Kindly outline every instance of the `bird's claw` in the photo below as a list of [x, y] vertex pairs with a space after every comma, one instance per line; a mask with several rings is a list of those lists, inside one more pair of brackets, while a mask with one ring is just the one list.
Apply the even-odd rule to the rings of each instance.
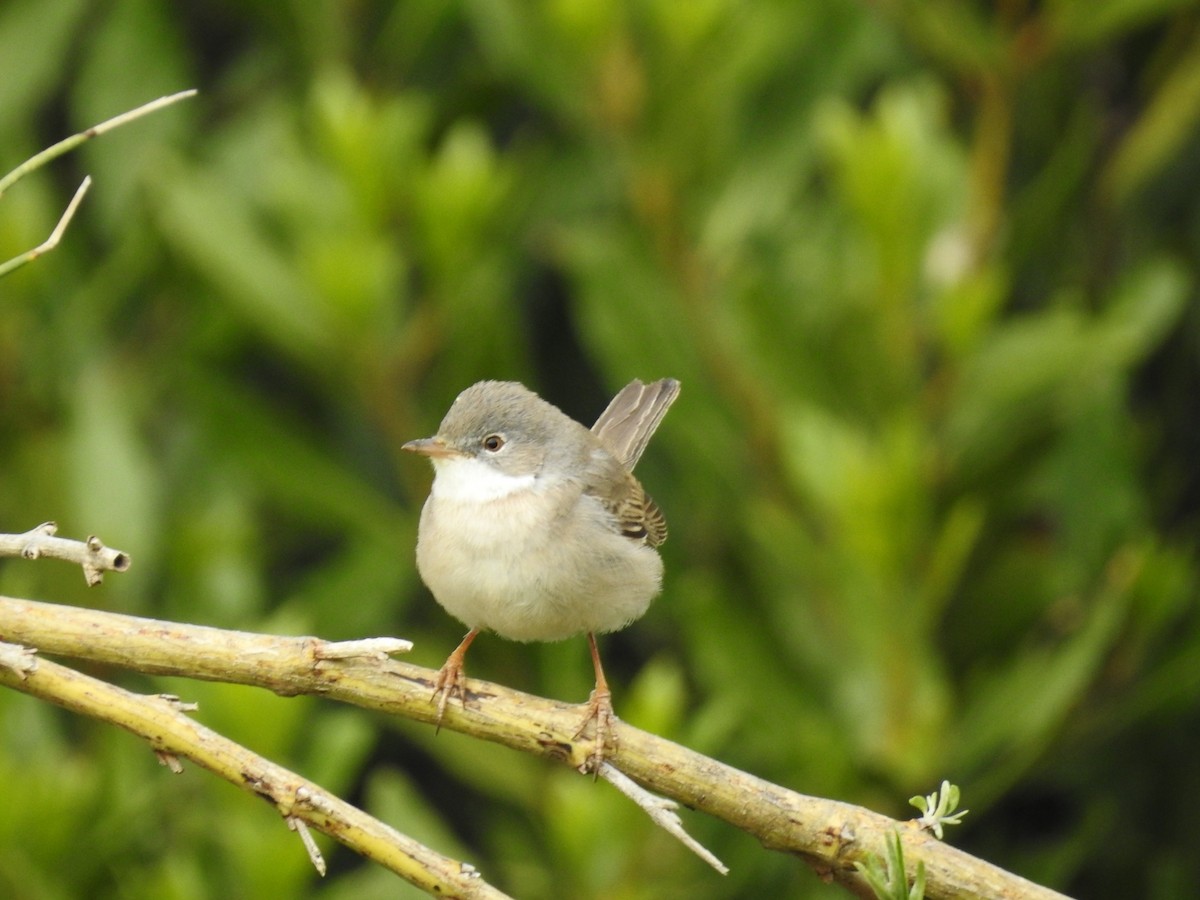
[[613, 710], [610, 690], [597, 689], [592, 692], [586, 705], [585, 716], [573, 739], [579, 739], [594, 725], [593, 747], [581, 769], [585, 773], [590, 771], [594, 777], [598, 776], [600, 767], [605, 760], [606, 752], [617, 748], [617, 738], [614, 726], [617, 719]]
[[461, 683], [462, 664], [453, 665], [449, 660], [439, 671], [430, 700], [437, 700], [437, 715], [435, 725], [435, 734], [439, 732], [447, 705], [452, 695], [457, 695], [465, 710], [467, 703], [466, 691]]

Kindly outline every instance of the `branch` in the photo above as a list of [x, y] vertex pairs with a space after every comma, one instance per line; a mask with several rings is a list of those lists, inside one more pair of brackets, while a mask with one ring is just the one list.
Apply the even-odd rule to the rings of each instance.
[[[25, 176], [87, 141], [143, 116], [196, 94], [195, 88], [155, 99], [139, 107], [116, 116], [62, 140], [32, 157], [0, 179], [0, 196]], [[0, 278], [56, 247], [92, 182], [88, 175], [80, 185], [48, 239], [36, 247], [0, 265]]]
[[19, 557], [31, 560], [46, 557], [72, 562], [82, 566], [88, 586], [95, 586], [101, 582], [105, 571], [125, 572], [129, 567], [131, 562], [129, 555], [121, 551], [107, 547], [95, 536], [90, 536], [83, 542], [56, 537], [57, 525], [51, 521], [42, 524], [22, 534], [0, 534], [0, 557]]
[[[426, 891], [439, 896], [470, 898], [502, 898], [506, 896], [480, 879], [472, 867], [436, 853], [303, 778], [199, 724], [183, 713], [186, 707], [171, 697], [138, 695], [46, 660], [38, 659], [21, 671], [0, 665], [0, 683], [73, 711], [116, 724], [149, 742], [162, 763], [177, 773], [183, 770], [178, 761], [182, 757], [272, 804], [292, 829], [298, 832], [308, 855], [322, 875], [325, 864], [307, 829], [312, 826]], [[0, 643], [0, 657], [23, 648]]]
[[0, 196], [25, 176], [87, 141], [143, 116], [179, 101], [196, 95], [198, 90], [190, 89], [156, 99], [132, 110], [120, 114], [62, 140], [32, 157], [0, 179]]
[[650, 793], [608, 762], [602, 762], [599, 768], [599, 775], [632, 800], [648, 814], [653, 822], [676, 838], [693, 852], [721, 874], [728, 874], [729, 870], [717, 857], [700, 844], [683, 829], [681, 820], [675, 811], [679, 806], [675, 801]]
[[[615, 723], [618, 741], [608, 763], [649, 789], [743, 829], [769, 848], [800, 856], [822, 876], [862, 889], [853, 863], [886, 856], [888, 836], [898, 829], [912, 874], [918, 862], [925, 864], [927, 896], [1049, 900], [1063, 896], [944, 844], [916, 827], [850, 804], [801, 795], [619, 721]], [[436, 672], [391, 660], [328, 659], [315, 638], [283, 638], [192, 626], [0, 597], [0, 639], [36, 646], [41, 650], [129, 668], [137, 671], [255, 685], [285, 695], [315, 693], [363, 707], [433, 724], [438, 714], [430, 699]], [[471, 706], [448, 705], [442, 726], [578, 768], [587, 763], [591, 741], [575, 739], [580, 709], [473, 679], [464, 680]]]
[[67, 227], [74, 216], [79, 205], [91, 184], [91, 176], [85, 176], [49, 237], [44, 242], [20, 255], [0, 264], [0, 278], [34, 260], [57, 247]]

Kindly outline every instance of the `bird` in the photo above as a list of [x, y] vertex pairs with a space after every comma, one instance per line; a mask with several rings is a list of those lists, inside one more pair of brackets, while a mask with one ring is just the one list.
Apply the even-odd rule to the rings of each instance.
[[416, 560], [419, 574], [440, 606], [470, 629], [439, 671], [431, 700], [437, 700], [438, 728], [452, 694], [467, 706], [461, 679], [466, 651], [483, 630], [514, 641], [559, 641], [586, 633], [596, 678], [576, 740], [594, 726], [594, 745], [586, 764], [596, 773], [614, 739], [611, 692], [603, 670], [595, 635], [620, 630], [642, 616], [662, 587], [663, 564], [657, 549], [667, 538], [666, 518], [631, 471], [681, 389], [678, 380], [665, 378], [647, 384], [635, 379], [618, 392], [590, 430], [516, 381], [481, 381], [460, 392], [432, 437], [405, 442], [403, 449], [429, 458], [436, 473], [419, 520]]

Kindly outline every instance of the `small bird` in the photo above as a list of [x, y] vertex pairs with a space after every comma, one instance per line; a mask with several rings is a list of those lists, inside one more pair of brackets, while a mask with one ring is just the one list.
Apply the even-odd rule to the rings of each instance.
[[577, 739], [595, 722], [591, 771], [598, 771], [615, 717], [594, 634], [619, 630], [642, 616], [661, 589], [663, 565], [656, 549], [667, 537], [666, 519], [631, 472], [680, 389], [678, 380], [663, 379], [647, 385], [635, 380], [620, 390], [590, 430], [517, 382], [482, 381], [458, 395], [433, 437], [407, 442], [402, 449], [430, 457], [436, 474], [420, 519], [416, 556], [419, 573], [439, 604], [470, 629], [439, 671], [434, 690], [440, 723], [451, 694], [467, 703], [460, 681], [466, 651], [483, 629], [516, 641], [558, 641], [586, 632], [597, 679]]

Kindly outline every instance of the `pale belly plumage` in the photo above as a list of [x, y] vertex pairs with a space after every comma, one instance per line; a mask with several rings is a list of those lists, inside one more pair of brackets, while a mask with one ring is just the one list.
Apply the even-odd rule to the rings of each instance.
[[417, 552], [418, 570], [439, 603], [452, 615], [470, 627], [484, 629], [516, 641], [556, 641], [582, 633], [613, 631], [642, 616], [661, 587], [662, 563], [657, 551], [621, 535], [601, 504], [569, 481], [550, 486], [529, 482], [503, 489], [503, 485], [484, 486], [483, 494], [473, 480], [468, 493], [452, 467], [439, 467], [439, 477], [423, 510]]

